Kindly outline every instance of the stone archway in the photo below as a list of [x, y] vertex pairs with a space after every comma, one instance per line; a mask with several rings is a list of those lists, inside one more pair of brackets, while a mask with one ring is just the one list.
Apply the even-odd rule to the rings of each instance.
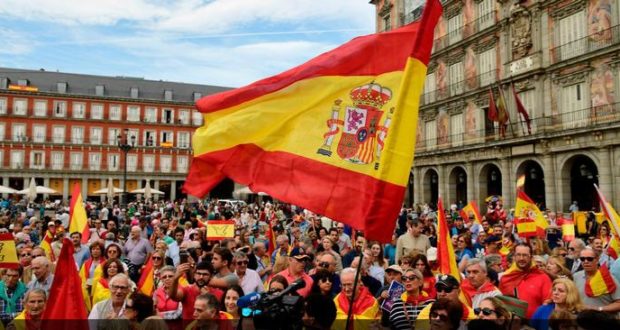
[[561, 178], [565, 188], [561, 196], [562, 208], [567, 209], [573, 201], [577, 201], [580, 210], [590, 210], [593, 208], [598, 209], [599, 205], [597, 195], [593, 185], [598, 183], [598, 167], [592, 158], [582, 154], [570, 157], [564, 164], [561, 171]]
[[541, 165], [536, 160], [527, 160], [521, 163], [517, 169], [517, 178], [524, 174], [525, 177], [524, 191], [539, 207], [543, 211], [546, 207], [545, 185], [544, 178], [544, 171]]
[[480, 171], [478, 178], [478, 185], [480, 188], [480, 192], [478, 198], [478, 202], [484, 201], [488, 196], [497, 195], [502, 197], [502, 174], [500, 168], [496, 164], [490, 163], [484, 165]]
[[450, 172], [448, 181], [449, 187], [447, 193], [447, 197], [446, 204], [466, 205], [468, 203], [467, 196], [467, 174], [464, 168], [460, 166], [456, 166]]
[[432, 205], [436, 205], [438, 200], [439, 188], [439, 179], [437, 171], [433, 169], [429, 169], [424, 173], [423, 184], [423, 202], [428, 203]]

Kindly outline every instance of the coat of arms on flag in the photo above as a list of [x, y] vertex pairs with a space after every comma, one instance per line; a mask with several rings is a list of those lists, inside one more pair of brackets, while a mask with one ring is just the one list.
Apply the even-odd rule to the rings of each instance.
[[[332, 116], [326, 123], [330, 130], [324, 134], [324, 144], [318, 149], [317, 153], [331, 158], [334, 139], [340, 131], [339, 126], [343, 126], [341, 135], [337, 147], [337, 155], [344, 160], [356, 164], [368, 164], [374, 161], [377, 170], [380, 156], [388, 130], [394, 108], [391, 108], [382, 125], [379, 124], [384, 113], [381, 108], [392, 99], [392, 91], [388, 88], [374, 82], [352, 89], [349, 95], [353, 104], [345, 106], [344, 114], [341, 114], [342, 99], [335, 100], [332, 109]], [[339, 118], [344, 115], [344, 119]]]

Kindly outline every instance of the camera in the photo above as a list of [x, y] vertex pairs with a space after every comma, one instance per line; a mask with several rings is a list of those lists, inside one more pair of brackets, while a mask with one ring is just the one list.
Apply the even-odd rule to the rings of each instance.
[[[303, 329], [302, 319], [303, 315], [304, 299], [300, 296], [291, 294], [304, 287], [306, 283], [300, 278], [284, 290], [280, 292], [269, 292], [261, 295], [255, 294], [252, 298], [246, 299], [250, 306], [241, 309], [242, 318], [252, 318], [253, 320], [255, 329]], [[239, 326], [243, 323], [239, 321]]]

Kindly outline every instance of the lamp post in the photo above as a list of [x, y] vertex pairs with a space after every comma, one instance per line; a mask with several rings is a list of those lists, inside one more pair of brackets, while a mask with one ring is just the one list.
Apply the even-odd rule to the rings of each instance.
[[136, 138], [133, 134], [130, 138], [129, 133], [129, 129], [124, 129], [122, 134], [117, 136], [117, 144], [120, 149], [124, 154], [124, 160], [123, 189], [121, 201], [121, 207], [126, 207], [127, 203], [127, 162], [128, 152], [135, 147], [135, 142]]

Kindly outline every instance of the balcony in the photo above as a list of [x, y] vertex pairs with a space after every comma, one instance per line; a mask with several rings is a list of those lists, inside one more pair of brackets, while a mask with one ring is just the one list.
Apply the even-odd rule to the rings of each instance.
[[[17, 170], [42, 171], [46, 173], [63, 172], [69, 171], [81, 173], [90, 172], [95, 172], [98, 174], [104, 171], [116, 173], [123, 168], [117, 163], [112, 163], [105, 161], [102, 162], [88, 163], [77, 161], [71, 161], [53, 160], [48, 164], [43, 164], [39, 162], [32, 161], [16, 160], [5, 161], [0, 158], [0, 171], [9, 171], [13, 173]], [[127, 167], [128, 172], [145, 172], [157, 174], [182, 175], [186, 175], [189, 167], [185, 164], [178, 164], [175, 162], [165, 162], [159, 164], [147, 163], [143, 163], [141, 168], [128, 162]], [[175, 167], [173, 164], [177, 164]]]
[[467, 79], [463, 80], [456, 83], [447, 85], [445, 89], [431, 91], [423, 94], [421, 98], [420, 105], [427, 105], [437, 101], [443, 100], [463, 93], [479, 89], [480, 88], [485, 87], [497, 81], [498, 75], [498, 70], [492, 70]]
[[550, 56], [553, 64], [560, 62], [582, 55], [587, 54], [594, 51], [603, 49], [620, 43], [620, 25], [617, 25], [610, 28], [567, 43], [554, 48], [550, 49]]
[[470, 37], [495, 25], [496, 21], [496, 11], [493, 10], [479, 17], [474, 21], [464, 25], [457, 29], [448, 32], [441, 36], [436, 36], [434, 42], [433, 53], [460, 42]]

